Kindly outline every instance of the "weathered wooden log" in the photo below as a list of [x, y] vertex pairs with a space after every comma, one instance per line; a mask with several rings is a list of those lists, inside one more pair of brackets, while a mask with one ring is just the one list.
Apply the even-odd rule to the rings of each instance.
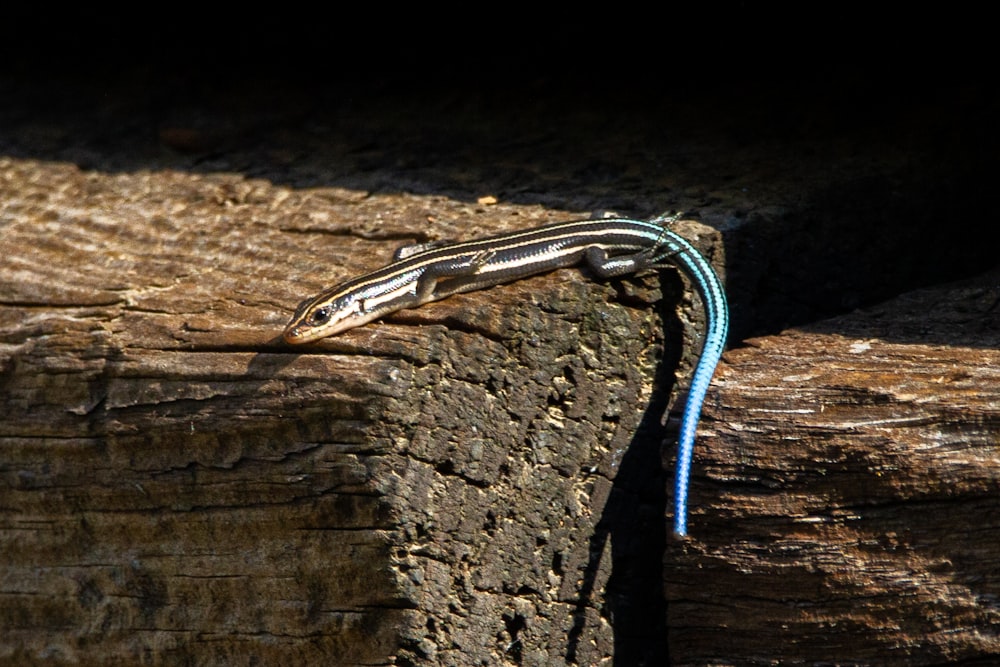
[[695, 467], [691, 539], [668, 545], [665, 570], [672, 660], [677, 664], [832, 664], [889, 665], [994, 664], [1000, 654], [1000, 314], [1000, 274], [995, 271], [967, 282], [914, 292], [872, 308], [779, 335], [755, 339], [728, 353], [711, 395]]
[[664, 655], [662, 568], [664, 476], [659, 464], [660, 422], [681, 338], [670, 341], [674, 362], [662, 362], [664, 314], [682, 291], [675, 275], [595, 284], [566, 270], [489, 291], [455, 297], [307, 347], [291, 348], [277, 338], [297, 301], [330, 283], [386, 262], [399, 238], [460, 238], [557, 219], [538, 208], [471, 207], [446, 200], [399, 195], [379, 197], [332, 189], [298, 192], [233, 176], [87, 173], [71, 166], [7, 159], [0, 163], [3, 261], [0, 265], [0, 441], [4, 452], [0, 469], [0, 661], [57, 664], [207, 663], [398, 664], [598, 664], [614, 657]]
[[[248, 96], [206, 85], [187, 98], [183, 79], [151, 94], [144, 71], [123, 90], [34, 77], [4, 82], [0, 145], [0, 664], [65, 664], [304, 662], [355, 664], [616, 664], [842, 662], [991, 663], [995, 655], [992, 523], [976, 534], [960, 523], [925, 525], [925, 515], [981, 517], [996, 506], [986, 487], [995, 465], [977, 439], [996, 431], [991, 403], [956, 394], [952, 404], [910, 399], [903, 368], [937, 367], [944, 382], [924, 381], [942, 398], [983, 351], [991, 364], [995, 344], [956, 339], [957, 325], [929, 343], [953, 346], [955, 370], [879, 319], [883, 331], [810, 329], [732, 351], [715, 384], [699, 441], [690, 542], [668, 542], [661, 420], [674, 372], [697, 353], [695, 307], [673, 312], [682, 291], [674, 275], [599, 284], [575, 281], [572, 270], [430, 306], [307, 349], [289, 349], [276, 338], [293, 305], [316, 289], [387, 260], [394, 246], [411, 239], [462, 238], [569, 217], [541, 209], [619, 208], [635, 216], [684, 209], [724, 230], [735, 337], [821, 317], [994, 262], [996, 227], [988, 222], [993, 98], [921, 94], [886, 106], [828, 95], [803, 106], [778, 90], [742, 88], [729, 104], [684, 101], [672, 89], [650, 104], [592, 104], [597, 87], [587, 74], [585, 105], [504, 93], [511, 106], [484, 113], [499, 97], [468, 101], [460, 95], [354, 99], [337, 89], [315, 97], [254, 81]], [[924, 430], [941, 438], [903, 449], [882, 410], [926, 410]], [[966, 477], [933, 468], [926, 452], [951, 445]], [[956, 322], [981, 321], [944, 302], [915, 308], [913, 322], [926, 329], [927, 314], [953, 312]], [[812, 373], [833, 358], [851, 360], [853, 372]], [[491, 192], [523, 206], [460, 203]], [[865, 353], [898, 369], [893, 385], [883, 362], [872, 380]], [[263, 88], [289, 105], [277, 109], [254, 93]], [[881, 553], [870, 545], [878, 534], [895, 535]], [[958, 429], [981, 455], [965, 458]], [[841, 111], [850, 108], [857, 126], [840, 127]], [[870, 600], [871, 580], [890, 598]], [[963, 220], [959, 235], [941, 220]]]

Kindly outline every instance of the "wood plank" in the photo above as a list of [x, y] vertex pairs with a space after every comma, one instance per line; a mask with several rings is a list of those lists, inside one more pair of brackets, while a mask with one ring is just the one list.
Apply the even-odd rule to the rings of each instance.
[[[3, 159], [4, 264], [0, 265], [0, 361], [4, 418], [0, 424], [0, 623], [6, 630], [0, 659], [123, 665], [137, 661], [386, 664], [394, 660], [448, 664], [576, 661], [591, 664], [610, 658], [617, 642], [603, 608], [663, 607], [655, 575], [610, 586], [620, 600], [606, 600], [609, 575], [635, 557], [607, 537], [642, 525], [663, 540], [656, 511], [633, 519], [622, 508], [643, 507], [616, 480], [619, 468], [644, 455], [645, 492], [660, 485], [658, 425], [670, 379], [663, 356], [663, 309], [681, 293], [678, 277], [652, 278], [593, 284], [570, 270], [479, 293], [462, 295], [302, 349], [286, 346], [277, 336], [297, 301], [333, 281], [382, 264], [402, 237], [431, 234], [449, 239], [569, 216], [528, 207], [471, 207], [458, 201], [405, 195], [358, 197], [333, 188], [299, 192], [235, 176], [174, 173], [102, 174], [60, 164]], [[644, 621], [645, 632], [662, 635], [662, 615]], [[642, 589], [642, 605], [632, 605], [630, 590]]]
[[668, 545], [665, 569], [672, 657], [676, 664], [868, 664], [891, 665], [992, 664], [1000, 652], [1000, 532], [1000, 273], [994, 271], [967, 282], [913, 292], [870, 309], [756, 340], [728, 353], [711, 395], [692, 490], [692, 538]]

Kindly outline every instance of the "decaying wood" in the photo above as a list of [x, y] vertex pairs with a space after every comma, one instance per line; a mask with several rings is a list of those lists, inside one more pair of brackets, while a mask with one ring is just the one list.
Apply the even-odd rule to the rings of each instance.
[[[71, 166], [6, 159], [1, 163], [4, 259], [0, 267], [0, 397], [2, 401], [0, 485], [0, 660], [54, 664], [207, 663], [394, 664], [595, 664], [642, 648], [612, 632], [608, 609], [638, 619], [628, 630], [662, 653], [663, 608], [658, 564], [641, 558], [662, 553], [662, 501], [642, 498], [662, 491], [659, 416], [665, 400], [652, 396], [663, 345], [657, 278], [594, 284], [564, 271], [493, 290], [458, 296], [306, 348], [291, 348], [276, 339], [296, 302], [330, 283], [385, 262], [399, 239], [418, 233], [451, 239], [554, 219], [556, 214], [520, 207], [516, 219], [436, 198], [360, 196], [332, 189], [296, 192], [231, 176], [88, 173]], [[674, 302], [681, 283], [665, 273]]]
[[672, 658], [678, 664], [840, 664], [889, 665], [993, 664], [1000, 652], [1000, 290], [1000, 274], [994, 271], [970, 282], [914, 292], [871, 309], [779, 335], [756, 339], [728, 353], [712, 392], [693, 485], [691, 539], [669, 545], [665, 570]]

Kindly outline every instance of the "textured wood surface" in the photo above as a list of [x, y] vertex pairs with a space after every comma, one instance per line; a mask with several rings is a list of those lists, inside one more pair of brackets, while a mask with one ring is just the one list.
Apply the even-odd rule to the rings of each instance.
[[[144, 28], [130, 47], [87, 31], [57, 76], [0, 74], [0, 564], [0, 664], [617, 664], [986, 664], [996, 660], [992, 448], [995, 395], [974, 383], [992, 380], [995, 300], [988, 281], [979, 297], [913, 292], [903, 318], [893, 296], [995, 267], [1000, 227], [993, 224], [996, 96], [977, 86], [893, 88], [815, 76], [786, 83], [743, 79], [761, 36], [739, 24], [754, 45], [738, 48], [739, 82], [717, 88], [717, 72], [677, 79], [704, 58], [704, 33], [688, 30], [697, 48], [631, 39], [627, 49], [587, 48], [593, 59], [625, 58], [604, 75], [581, 65], [577, 31], [566, 30], [566, 71], [544, 74], [532, 51], [520, 72], [509, 70], [510, 49], [498, 47], [493, 71], [469, 60], [457, 86], [427, 84], [421, 44], [397, 60], [414, 68], [395, 77], [350, 47], [332, 63], [326, 25], [314, 29], [318, 52], [279, 65], [270, 23], [243, 49], [214, 58], [178, 47], [178, 30], [152, 50]], [[418, 309], [308, 349], [289, 349], [276, 338], [296, 302], [332, 282], [383, 263], [402, 242], [468, 237], [611, 209], [637, 218], [681, 210], [713, 227], [683, 227], [725, 272], [733, 313], [732, 348], [713, 386], [697, 451], [690, 541], [666, 539], [672, 440], [659, 421], [697, 350], [698, 311], [675, 275], [593, 284], [568, 271]], [[122, 58], [151, 50], [163, 55], [158, 67], [120, 68]], [[22, 59], [39, 61], [37, 35], [26, 29]], [[105, 45], [77, 79], [64, 72]], [[438, 44], [448, 60], [457, 53], [450, 38]], [[881, 303], [846, 319], [826, 318]]]
[[[598, 284], [577, 279], [569, 270], [499, 289], [459, 296], [310, 347], [292, 348], [276, 340], [296, 301], [332, 281], [381, 264], [398, 242], [363, 238], [374, 209], [398, 221], [378, 229], [383, 236], [405, 236], [405, 225], [459, 238], [456, 225], [501, 228], [502, 213], [413, 197], [340, 200], [334, 190], [302, 194], [234, 177], [89, 174], [75, 168], [6, 159], [0, 165], [4, 178], [4, 262], [0, 271], [3, 399], [0, 623], [7, 629], [1, 657], [8, 660], [125, 664], [147, 656], [155, 662], [295, 661], [373, 664], [412, 660], [445, 664], [599, 662], [614, 654], [614, 634], [602, 614], [611, 565], [635, 558], [621, 542], [663, 535], [659, 513], [630, 517], [627, 508], [641, 507], [615, 484], [619, 466], [651, 466], [656, 481], [663, 393], [651, 403], [663, 342], [656, 279]], [[655, 567], [616, 586], [621, 614], [662, 604]], [[522, 227], [557, 215], [521, 209], [515, 220]], [[637, 631], [659, 634], [663, 617], [635, 625]], [[681, 283], [664, 274], [675, 300]]]
[[778, 335], [755, 339], [728, 353], [712, 394], [710, 434], [702, 440], [693, 490], [692, 539], [668, 546], [666, 571], [672, 654], [676, 664], [769, 664], [777, 653], [783, 664], [845, 664], [888, 665], [993, 664], [1000, 652], [1000, 379], [1000, 273], [993, 271], [969, 282], [914, 292], [872, 308]]

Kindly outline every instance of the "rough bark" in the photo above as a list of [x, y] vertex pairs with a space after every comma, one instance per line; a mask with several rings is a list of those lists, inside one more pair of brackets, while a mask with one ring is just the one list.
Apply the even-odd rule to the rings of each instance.
[[[0, 487], [0, 624], [6, 629], [0, 657], [5, 663], [90, 664], [266, 663], [401, 664], [595, 664], [626, 655], [662, 655], [664, 611], [657, 562], [663, 539], [659, 417], [665, 407], [662, 311], [653, 305], [678, 301], [680, 280], [665, 272], [670, 298], [660, 302], [657, 278], [602, 283], [579, 280], [569, 270], [484, 292], [462, 295], [305, 348], [291, 348], [276, 339], [296, 302], [333, 281], [382, 264], [412, 228], [446, 238], [468, 236], [458, 225], [486, 230], [556, 219], [556, 214], [521, 208], [512, 222], [502, 207], [478, 209], [417, 197], [358, 197], [331, 189], [302, 194], [236, 177], [175, 174], [104, 175], [63, 166], [7, 159], [0, 164], [4, 178], [0, 325], [2, 400]], [[367, 230], [374, 210], [397, 222]]]
[[678, 664], [832, 664], [887, 665], [994, 664], [1000, 653], [1000, 314], [1000, 274], [995, 271], [965, 283], [918, 291], [866, 310], [779, 335], [755, 339], [729, 353], [716, 381], [696, 462], [691, 539], [669, 545], [665, 570], [672, 658]]

